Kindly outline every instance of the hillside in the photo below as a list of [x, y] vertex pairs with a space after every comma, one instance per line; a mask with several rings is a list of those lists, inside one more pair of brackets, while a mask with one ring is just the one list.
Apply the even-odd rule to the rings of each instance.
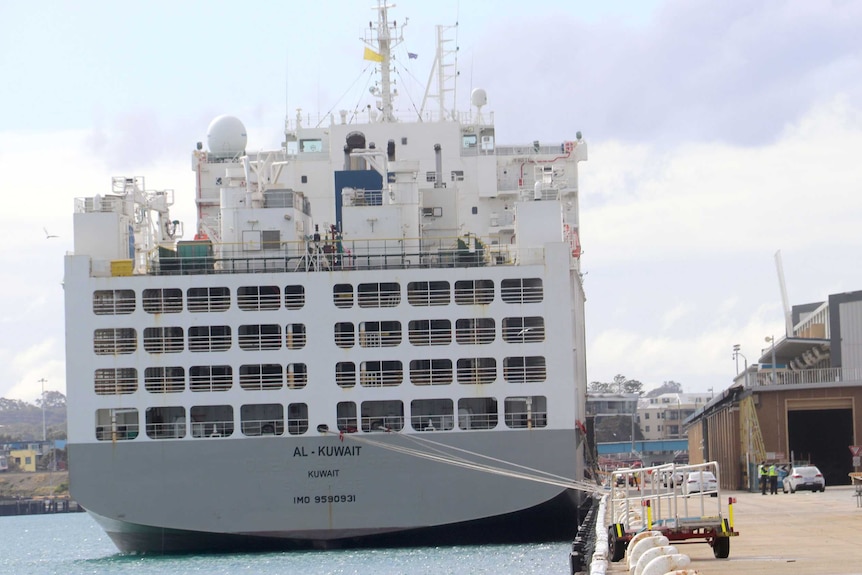
[[37, 399], [35, 404], [16, 399], [0, 398], [0, 444], [9, 442], [30, 441], [42, 439], [43, 431], [43, 416], [46, 439], [66, 439], [66, 398], [62, 393], [55, 391], [46, 391], [44, 397], [44, 412], [42, 408], [42, 401]]
[[48, 473], [44, 472], [33, 473], [17, 472], [6, 472], [0, 473], [0, 499], [43, 497], [64, 497], [69, 495], [68, 486], [68, 472], [62, 471]]

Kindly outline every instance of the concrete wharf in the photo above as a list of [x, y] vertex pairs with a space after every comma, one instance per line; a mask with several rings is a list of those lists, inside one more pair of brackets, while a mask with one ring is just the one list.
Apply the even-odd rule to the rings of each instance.
[[[674, 543], [680, 551], [691, 558], [691, 564], [686, 568], [695, 570], [702, 575], [760, 574], [779, 575], [862, 575], [862, 508], [857, 506], [856, 490], [852, 485], [840, 486], [827, 486], [825, 493], [801, 491], [791, 494], [762, 495], [758, 492], [722, 491], [722, 497], [735, 497], [737, 502], [734, 506], [734, 526], [740, 535], [731, 539], [730, 557], [726, 559], [716, 559], [710, 546], [702, 541], [685, 544]], [[609, 565], [608, 573], [628, 573], [625, 560]]]

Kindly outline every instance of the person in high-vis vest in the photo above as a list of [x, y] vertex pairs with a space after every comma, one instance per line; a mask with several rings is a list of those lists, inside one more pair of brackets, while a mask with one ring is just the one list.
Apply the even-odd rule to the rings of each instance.
[[759, 473], [759, 479], [761, 491], [761, 495], [766, 495], [767, 484], [768, 478], [768, 469], [764, 460], [759, 467], [758, 471]]
[[777, 494], [777, 489], [778, 471], [777, 466], [773, 463], [768, 470], [768, 474], [770, 489], [770, 494]]

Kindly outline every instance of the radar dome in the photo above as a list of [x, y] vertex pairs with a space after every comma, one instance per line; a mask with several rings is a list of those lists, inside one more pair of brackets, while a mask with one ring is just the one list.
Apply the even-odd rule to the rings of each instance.
[[208, 127], [207, 142], [208, 151], [213, 155], [219, 157], [233, 157], [241, 154], [245, 151], [247, 140], [247, 136], [246, 129], [242, 122], [236, 117], [227, 115], [222, 115], [215, 118]]
[[485, 90], [481, 88], [477, 88], [472, 91], [471, 96], [471, 103], [478, 108], [480, 108], [487, 104], [487, 94]]

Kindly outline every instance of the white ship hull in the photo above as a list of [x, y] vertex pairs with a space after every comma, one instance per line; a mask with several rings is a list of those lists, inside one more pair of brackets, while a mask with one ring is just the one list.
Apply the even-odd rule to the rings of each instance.
[[[210, 442], [205, 446], [176, 444], [166, 447], [150, 443], [112, 455], [110, 446], [78, 447], [73, 450], [76, 466], [89, 470], [74, 477], [76, 499], [97, 518], [121, 550], [166, 552], [191, 550], [325, 548], [345, 546], [448, 544], [495, 541], [524, 541], [570, 538], [576, 530], [578, 497], [568, 490], [429, 462], [334, 438], [288, 441], [272, 438], [250, 448], [247, 441]], [[502, 443], [493, 431], [466, 439], [455, 434], [434, 439], [480, 452], [554, 470], [565, 477], [575, 472], [574, 436], [559, 432], [513, 433]], [[403, 445], [410, 443], [394, 434], [381, 441]]]

